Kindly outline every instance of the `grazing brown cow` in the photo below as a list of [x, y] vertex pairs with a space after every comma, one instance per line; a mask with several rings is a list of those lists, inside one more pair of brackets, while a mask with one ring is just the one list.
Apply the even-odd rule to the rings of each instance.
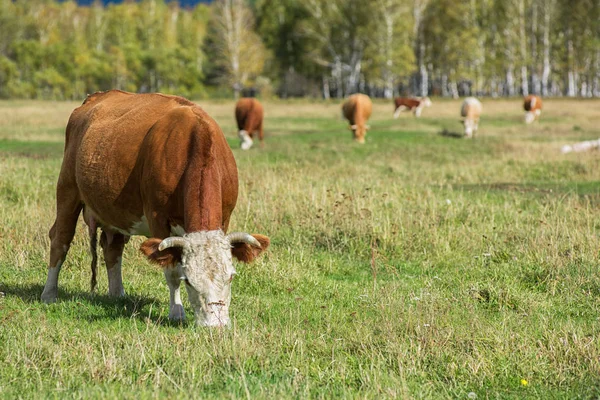
[[366, 124], [372, 112], [372, 103], [368, 95], [361, 94], [356, 94], [349, 96], [342, 106], [342, 111], [345, 118], [349, 121], [350, 125], [349, 129], [352, 130], [354, 139], [361, 144], [365, 142], [365, 137], [367, 130], [371, 128]]
[[394, 100], [395, 109], [394, 118], [398, 118], [398, 117], [402, 111], [407, 110], [412, 111], [417, 118], [420, 117], [423, 107], [430, 107], [432, 103], [428, 97], [416, 98], [396, 97]]
[[256, 98], [241, 98], [236, 104], [235, 115], [239, 132], [238, 133], [241, 142], [240, 146], [242, 150], [249, 150], [253, 143], [253, 133], [257, 130], [261, 144], [264, 138], [263, 127], [263, 118], [264, 114], [262, 105]]
[[537, 119], [538, 119], [541, 114], [542, 108], [542, 99], [538, 96], [534, 95], [530, 95], [524, 98], [525, 121], [527, 124], [531, 123]]
[[228, 323], [232, 280], [235, 273], [232, 256], [249, 263], [269, 246], [267, 236], [238, 233], [225, 234], [238, 197], [238, 174], [233, 155], [217, 123], [198, 106], [184, 98], [159, 94], [135, 94], [114, 90], [90, 95], [80, 107], [74, 110], [67, 125], [64, 157], [57, 186], [57, 216], [50, 232], [51, 246], [48, 276], [42, 296], [43, 302], [54, 302], [57, 298], [59, 273], [75, 233], [78, 217], [83, 209], [84, 219], [89, 224], [94, 256], [96, 228], [102, 228], [101, 243], [107, 268], [109, 292], [112, 296], [124, 296], [121, 272], [121, 259], [124, 247], [131, 235], [144, 235], [151, 238], [142, 243], [141, 251], [153, 262], [162, 266], [170, 291], [169, 319], [178, 320], [185, 319], [179, 291], [180, 281], [184, 281], [199, 326], [220, 326]]
[[473, 137], [477, 131], [480, 117], [482, 110], [482, 106], [481, 102], [477, 99], [473, 97], [469, 97], [464, 100], [461, 109], [461, 122], [463, 123], [465, 130], [465, 136], [469, 138]]

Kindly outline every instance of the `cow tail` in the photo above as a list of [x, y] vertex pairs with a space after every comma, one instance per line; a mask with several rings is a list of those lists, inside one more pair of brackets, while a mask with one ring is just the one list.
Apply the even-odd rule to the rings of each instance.
[[91, 267], [91, 292], [95, 292], [94, 291], [97, 285], [97, 227], [95, 221], [92, 221], [88, 228], [89, 229], [90, 245], [90, 251], [92, 256]]

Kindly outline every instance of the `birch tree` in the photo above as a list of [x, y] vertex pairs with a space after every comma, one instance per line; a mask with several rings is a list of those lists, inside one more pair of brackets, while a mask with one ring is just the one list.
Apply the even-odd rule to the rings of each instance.
[[233, 89], [234, 95], [237, 99], [243, 87], [252, 84], [253, 80], [262, 73], [267, 56], [267, 52], [260, 38], [253, 30], [254, 22], [254, 17], [250, 8], [245, 0], [218, 0], [212, 4], [213, 10], [210, 33], [213, 34], [210, 47], [215, 56], [215, 63], [221, 70], [220, 81]]
[[372, 16], [373, 3], [360, 0], [307, 0], [304, 7], [309, 16], [300, 27], [299, 33], [307, 38], [312, 42], [311, 49], [308, 55], [313, 62], [329, 71], [332, 78], [323, 77], [324, 86], [328, 86], [330, 79], [335, 89], [336, 97], [341, 97], [359, 90], [364, 56], [367, 44], [371, 38], [372, 33], [369, 29]]
[[458, 87], [458, 81], [467, 80], [472, 69], [478, 58], [478, 28], [471, 16], [473, 10], [469, 2], [456, 3], [451, 0], [431, 0], [425, 12], [423, 21], [424, 27], [424, 37], [427, 44], [426, 51], [427, 62], [438, 72], [439, 83], [443, 95], [459, 96]]
[[383, 87], [383, 97], [392, 98], [399, 79], [410, 75], [414, 69], [414, 54], [412, 50], [410, 19], [411, 5], [409, 1], [387, 0], [374, 0], [373, 5], [372, 32], [374, 33], [371, 40], [367, 43], [366, 54], [369, 63], [365, 69], [370, 80], [375, 84]]
[[527, 96], [529, 94], [529, 90], [527, 68], [527, 36], [526, 32], [525, 11], [525, 0], [518, 0], [519, 20], [519, 30], [520, 54], [521, 72], [520, 76], [521, 82], [521, 92], [523, 96]]
[[429, 90], [428, 73], [425, 63], [425, 49], [426, 47], [424, 35], [424, 27], [423, 23], [424, 13], [429, 0], [414, 0], [413, 5], [413, 23], [414, 51], [417, 62], [418, 74], [419, 77], [418, 82], [418, 92], [420, 96], [426, 96]]

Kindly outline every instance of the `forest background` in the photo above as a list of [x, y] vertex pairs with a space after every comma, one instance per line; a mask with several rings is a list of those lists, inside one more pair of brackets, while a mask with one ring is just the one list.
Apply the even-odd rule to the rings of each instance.
[[515, 96], [533, 93], [545, 96], [600, 97], [600, 0], [218, 0], [193, 6], [161, 0], [126, 1], [119, 4], [105, 4], [99, 0], [90, 5], [81, 5], [73, 1], [27, 0], [0, 0], [0, 98], [79, 100], [96, 91], [115, 88], [135, 92], [164, 92], [195, 98], [220, 98], [259, 94], [263, 97], [342, 97], [358, 91], [377, 97], [389, 98], [395, 95], [480, 96]]

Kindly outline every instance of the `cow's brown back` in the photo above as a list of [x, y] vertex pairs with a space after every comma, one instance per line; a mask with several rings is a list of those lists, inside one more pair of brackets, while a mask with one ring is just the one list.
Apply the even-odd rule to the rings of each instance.
[[542, 100], [539, 96], [533, 95], [529, 95], [525, 97], [524, 102], [524, 110], [529, 112], [530, 111], [541, 110], [542, 108]]
[[343, 112], [344, 116], [349, 122], [352, 125], [364, 124], [370, 118], [372, 111], [372, 103], [368, 95], [360, 94], [355, 94], [348, 97], [348, 98], [343, 105]]
[[110, 91], [92, 95], [72, 114], [68, 124], [64, 158], [60, 181], [74, 181], [82, 201], [101, 224], [127, 231], [143, 217], [147, 218], [152, 237], [169, 236], [170, 226], [179, 225], [188, 232], [226, 228], [237, 199], [238, 186], [237, 169], [233, 155], [220, 129], [214, 120], [195, 104], [183, 98], [158, 94], [135, 94], [119, 91]]
[[397, 97], [394, 99], [395, 109], [396, 109], [401, 106], [407, 107], [407, 108], [412, 110], [412, 109], [417, 107], [420, 105], [421, 101], [417, 99], [411, 98], [401, 97]]

